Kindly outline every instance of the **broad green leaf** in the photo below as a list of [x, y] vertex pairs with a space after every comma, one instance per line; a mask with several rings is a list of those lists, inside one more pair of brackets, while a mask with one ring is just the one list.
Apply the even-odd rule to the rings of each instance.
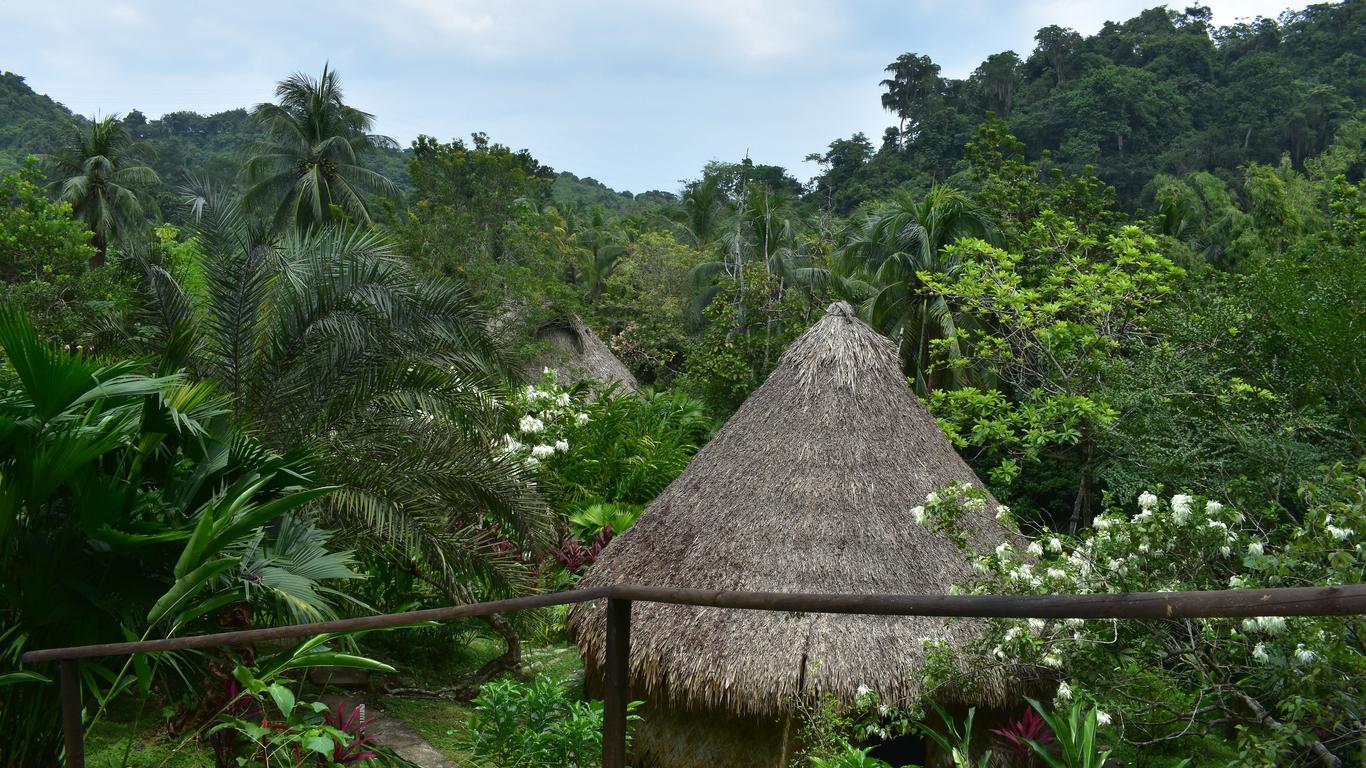
[[267, 691], [282, 714], [287, 718], [293, 710], [295, 705], [295, 697], [293, 693], [290, 689], [283, 685], [276, 683], [268, 686]]
[[295, 656], [288, 660], [281, 669], [298, 669], [316, 667], [340, 667], [372, 670], [388, 673], [397, 672], [392, 666], [376, 660], [350, 654], [323, 651]]
[[166, 616], [179, 609], [183, 603], [214, 579], [239, 565], [239, 558], [226, 558], [205, 563], [177, 580], [170, 590], [157, 601], [149, 612], [147, 620], [150, 625], [154, 625]]
[[173, 575], [178, 579], [190, 572], [202, 559], [210, 539], [213, 527], [214, 519], [211, 508], [206, 508], [202, 513], [174, 568]]

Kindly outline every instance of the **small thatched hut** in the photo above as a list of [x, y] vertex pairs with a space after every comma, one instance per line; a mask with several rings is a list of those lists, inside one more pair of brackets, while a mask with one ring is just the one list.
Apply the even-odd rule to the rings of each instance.
[[[837, 303], [785, 353], [777, 369], [630, 528], [605, 549], [581, 586], [629, 583], [671, 587], [784, 592], [941, 594], [970, 577], [970, 561], [952, 542], [911, 520], [910, 510], [931, 492], [955, 481], [980, 483], [909, 388], [899, 368], [894, 344], [861, 322], [847, 304]], [[633, 608], [631, 664], [634, 697], [647, 701], [645, 719], [637, 728], [634, 765], [675, 767], [782, 766], [797, 746], [796, 702], [827, 694], [849, 703], [864, 684], [894, 703], [920, 697], [925, 640], [946, 640], [958, 646], [980, 631], [981, 624], [966, 620], [803, 614], [702, 608], [644, 603]], [[590, 680], [600, 679], [604, 654], [605, 606], [586, 604], [570, 612], [570, 630], [587, 658]], [[1015, 684], [1005, 676], [987, 673], [979, 690], [935, 693], [946, 705], [1004, 706]], [[994, 501], [985, 512], [962, 520], [971, 541], [987, 548], [1016, 535], [994, 519]]]
[[545, 343], [548, 348], [528, 365], [528, 376], [535, 379], [545, 367], [556, 371], [556, 382], [564, 387], [586, 382], [595, 383], [604, 389], [614, 385], [618, 390], [635, 391], [639, 385], [628, 368], [614, 355], [609, 347], [578, 316], [571, 315], [540, 324], [535, 333], [535, 341]]

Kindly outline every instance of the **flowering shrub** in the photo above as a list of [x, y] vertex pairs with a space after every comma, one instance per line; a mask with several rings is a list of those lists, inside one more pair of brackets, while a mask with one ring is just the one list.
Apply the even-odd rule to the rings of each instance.
[[[585, 511], [597, 504], [622, 505], [647, 505], [684, 469], [691, 458], [710, 436], [712, 425], [697, 401], [681, 393], [610, 393], [590, 403], [554, 383], [554, 372], [547, 369], [541, 382], [519, 390], [511, 406], [515, 430], [500, 439], [499, 448], [514, 455], [540, 472], [542, 491], [555, 507], [565, 513]], [[612, 519], [615, 533], [623, 532], [625, 516]], [[588, 532], [585, 540], [597, 534], [600, 528]]]
[[297, 701], [294, 692], [281, 682], [270, 683], [256, 678], [246, 668], [238, 666], [228, 690], [228, 701], [218, 724], [208, 732], [217, 768], [260, 766], [287, 766], [293, 768], [373, 765], [380, 756], [369, 748], [370, 739], [365, 733], [364, 714], [359, 706], [348, 711], [339, 704], [334, 710], [321, 703]]
[[[1236, 723], [1245, 766], [1271, 766], [1300, 755], [1357, 754], [1363, 749], [1360, 715], [1366, 702], [1358, 682], [1366, 672], [1362, 641], [1366, 628], [1362, 617], [1260, 618], [1241, 620], [1090, 621], [1080, 620], [995, 620], [977, 652], [992, 662], [1029, 665], [1061, 679], [1054, 703], [1087, 702], [1098, 706], [1097, 723], [1128, 742], [1153, 742], [1209, 733], [1227, 723]], [[986, 552], [971, 552], [978, 576], [960, 590], [977, 594], [1074, 594], [1330, 585], [1361, 582], [1366, 557], [1366, 482], [1357, 474], [1337, 468], [1319, 484], [1303, 490], [1307, 511], [1302, 520], [1253, 520], [1215, 500], [1180, 494], [1164, 499], [1146, 492], [1138, 498], [1135, 515], [1114, 508], [1096, 517], [1094, 528], [1077, 539], [1045, 530], [1021, 551], [1005, 542]], [[933, 494], [910, 514], [917, 523], [939, 529], [967, 550], [968, 544], [953, 522], [962, 511], [988, 504], [983, 490], [959, 484]], [[1009, 510], [1001, 506], [996, 515], [1012, 523]], [[956, 674], [945, 664], [935, 666], [939, 674]]]

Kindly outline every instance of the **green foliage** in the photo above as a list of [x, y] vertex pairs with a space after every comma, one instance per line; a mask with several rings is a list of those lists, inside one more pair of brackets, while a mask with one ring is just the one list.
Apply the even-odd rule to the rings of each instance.
[[935, 701], [928, 702], [940, 721], [937, 726], [924, 722], [918, 723], [918, 730], [927, 738], [934, 742], [947, 755], [955, 768], [986, 768], [991, 763], [993, 755], [991, 750], [979, 753], [972, 747], [973, 723], [976, 708], [969, 708], [961, 725], [953, 718]]
[[[1361, 754], [1361, 734], [1352, 714], [1363, 706], [1360, 689], [1351, 682], [1366, 669], [1366, 656], [1360, 643], [1362, 617], [1256, 618], [1242, 620], [1102, 621], [996, 620], [982, 643], [967, 650], [977, 671], [1002, 663], [1035, 666], [1042, 672], [1065, 677], [1054, 696], [1058, 706], [1101, 707], [1095, 722], [1133, 745], [1225, 736], [1224, 722], [1237, 725], [1241, 765], [1274, 766], [1329, 751], [1344, 759]], [[1165, 501], [1147, 491], [1138, 498], [1136, 515], [1115, 508], [1097, 517], [1092, 530], [1079, 540], [1045, 531], [1022, 551], [1005, 542], [988, 552], [971, 552], [980, 576], [962, 588], [976, 594], [1076, 594], [1241, 589], [1357, 583], [1366, 564], [1360, 540], [1366, 521], [1366, 464], [1351, 470], [1339, 466], [1301, 489], [1305, 514], [1298, 520], [1274, 511], [1251, 518], [1216, 500], [1177, 494]], [[961, 486], [937, 492], [911, 515], [922, 524], [946, 531], [960, 510], [986, 505], [983, 491]], [[1057, 737], [1083, 744], [1087, 725], [1072, 723], [1067, 732], [1054, 725]], [[936, 668], [950, 680], [961, 674], [950, 665]], [[1008, 521], [1010, 512], [1001, 507], [997, 516]]]
[[863, 749], [855, 747], [846, 743], [843, 751], [831, 757], [822, 757], [812, 756], [808, 758], [813, 768], [890, 768], [889, 764], [884, 761], [869, 756], [870, 749]]
[[53, 342], [89, 349], [97, 332], [107, 318], [127, 312], [134, 296], [126, 276], [114, 269], [91, 269], [88, 265], [97, 253], [90, 243], [92, 234], [82, 223], [73, 220], [69, 203], [51, 203], [42, 191], [38, 171], [31, 164], [17, 172], [0, 178], [0, 293], [6, 306], [24, 310], [33, 320], [44, 337]]
[[517, 559], [494, 546], [503, 539], [517, 542], [517, 551], [539, 551], [549, 539], [550, 520], [524, 469], [490, 447], [498, 431], [507, 354], [488, 330], [490, 319], [463, 287], [416, 274], [379, 232], [329, 226], [266, 240], [254, 238], [235, 200], [212, 192], [194, 200], [201, 217], [194, 230], [206, 294], [196, 297], [165, 269], [144, 259], [141, 263], [153, 310], [164, 334], [165, 352], [202, 376], [218, 381], [232, 397], [232, 410], [279, 445], [309, 443], [316, 448], [320, 473], [340, 486], [323, 504], [326, 518], [365, 538], [365, 550], [379, 562], [394, 562], [451, 601], [517, 593], [528, 584], [529, 575]]
[[365, 164], [367, 152], [395, 146], [393, 140], [370, 132], [374, 116], [344, 103], [338, 72], [325, 66], [319, 79], [298, 72], [278, 84], [276, 91], [277, 103], [259, 103], [251, 116], [264, 127], [268, 139], [251, 147], [245, 170], [251, 186], [245, 197], [249, 204], [272, 208], [273, 227], [280, 232], [293, 225], [303, 230], [342, 218], [367, 225], [372, 221], [366, 193], [396, 194], [394, 183]]
[[588, 508], [605, 503], [595, 514], [584, 517], [583, 527], [601, 527], [598, 523], [635, 518], [627, 509], [647, 505], [684, 469], [692, 456], [710, 436], [713, 425], [698, 401], [680, 392], [611, 393], [591, 402], [576, 402], [568, 392], [555, 386], [549, 372], [539, 385], [527, 385], [513, 406], [512, 415], [523, 414], [517, 424], [517, 431], [501, 440], [504, 453], [541, 471], [541, 489], [556, 509], [587, 515]]
[[150, 189], [160, 183], [160, 177], [141, 160], [146, 149], [133, 141], [124, 124], [113, 115], [86, 124], [70, 123], [68, 141], [43, 158], [53, 179], [51, 186], [59, 200], [70, 205], [73, 215], [91, 230], [96, 253], [90, 261], [92, 268], [102, 265], [108, 247], [140, 226]]
[[1099, 712], [1094, 708], [1085, 708], [1079, 703], [1074, 702], [1064, 715], [1056, 711], [1051, 712], [1037, 701], [1030, 699], [1029, 703], [1040, 715], [1048, 725], [1056, 740], [1048, 746], [1031, 740], [1029, 746], [1038, 758], [1051, 768], [1103, 768], [1110, 755], [1110, 751], [1101, 749], [1097, 742], [1097, 734], [1099, 727]]
[[[213, 626], [219, 613], [230, 606], [250, 606], [262, 619], [278, 616], [307, 621], [333, 616], [333, 597], [319, 581], [355, 578], [348, 555], [327, 552], [302, 513], [305, 506], [330, 490], [318, 487], [301, 455], [280, 455], [239, 434], [225, 418], [226, 403], [209, 383], [189, 383], [182, 374], [146, 375], [137, 362], [106, 363], [46, 346], [23, 317], [8, 311], [0, 315], [0, 341], [6, 364], [0, 371], [0, 575], [0, 611], [7, 629], [0, 635], [2, 668], [16, 670], [20, 654], [27, 649], [174, 635]], [[40, 763], [58, 746], [56, 687], [11, 677], [14, 684], [0, 687], [0, 714], [7, 737], [0, 747], [0, 764]], [[92, 662], [82, 667], [99, 711], [135, 681], [145, 696], [154, 681], [193, 688], [193, 660], [171, 655], [125, 664], [119, 673]], [[292, 543], [301, 539], [312, 543], [303, 549]]]
[[[542, 675], [531, 683], [503, 680], [484, 684], [473, 701], [475, 712], [466, 725], [464, 737], [468, 748], [480, 765], [514, 768], [591, 768], [601, 764], [603, 715], [602, 702], [572, 701], [566, 689], [558, 682]], [[639, 720], [634, 712], [642, 702], [633, 702], [628, 705], [628, 721]], [[627, 743], [629, 748], [631, 735], [628, 722]]]

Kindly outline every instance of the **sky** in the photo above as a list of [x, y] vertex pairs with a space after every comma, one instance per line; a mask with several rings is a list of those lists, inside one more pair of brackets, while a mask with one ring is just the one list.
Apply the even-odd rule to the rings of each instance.
[[[304, 2], [251, 0], [205, 4], [175, 0], [65, 0], [58, 14], [51, 0], [0, 0], [0, 68], [23, 75], [31, 87], [85, 115], [142, 111], [150, 118], [181, 109], [208, 114], [269, 100], [276, 82], [299, 70], [317, 75], [327, 61], [340, 73], [348, 103], [375, 114], [377, 130], [405, 144], [422, 133], [447, 141], [479, 130], [556, 168], [597, 179], [618, 190], [676, 189], [712, 159], [783, 165], [804, 181], [818, 169], [804, 157], [860, 130], [876, 141], [894, 119], [879, 106], [882, 68], [907, 50], [930, 56], [948, 76], [964, 77], [990, 54], [1009, 49], [1027, 57], [1037, 28], [1056, 23], [1090, 35], [1108, 19], [1125, 20], [1157, 0], [867, 0], [840, 2], [805, 0], [413, 0]], [[1205, 0], [1219, 25], [1260, 15], [1273, 17], [1299, 0]]]

